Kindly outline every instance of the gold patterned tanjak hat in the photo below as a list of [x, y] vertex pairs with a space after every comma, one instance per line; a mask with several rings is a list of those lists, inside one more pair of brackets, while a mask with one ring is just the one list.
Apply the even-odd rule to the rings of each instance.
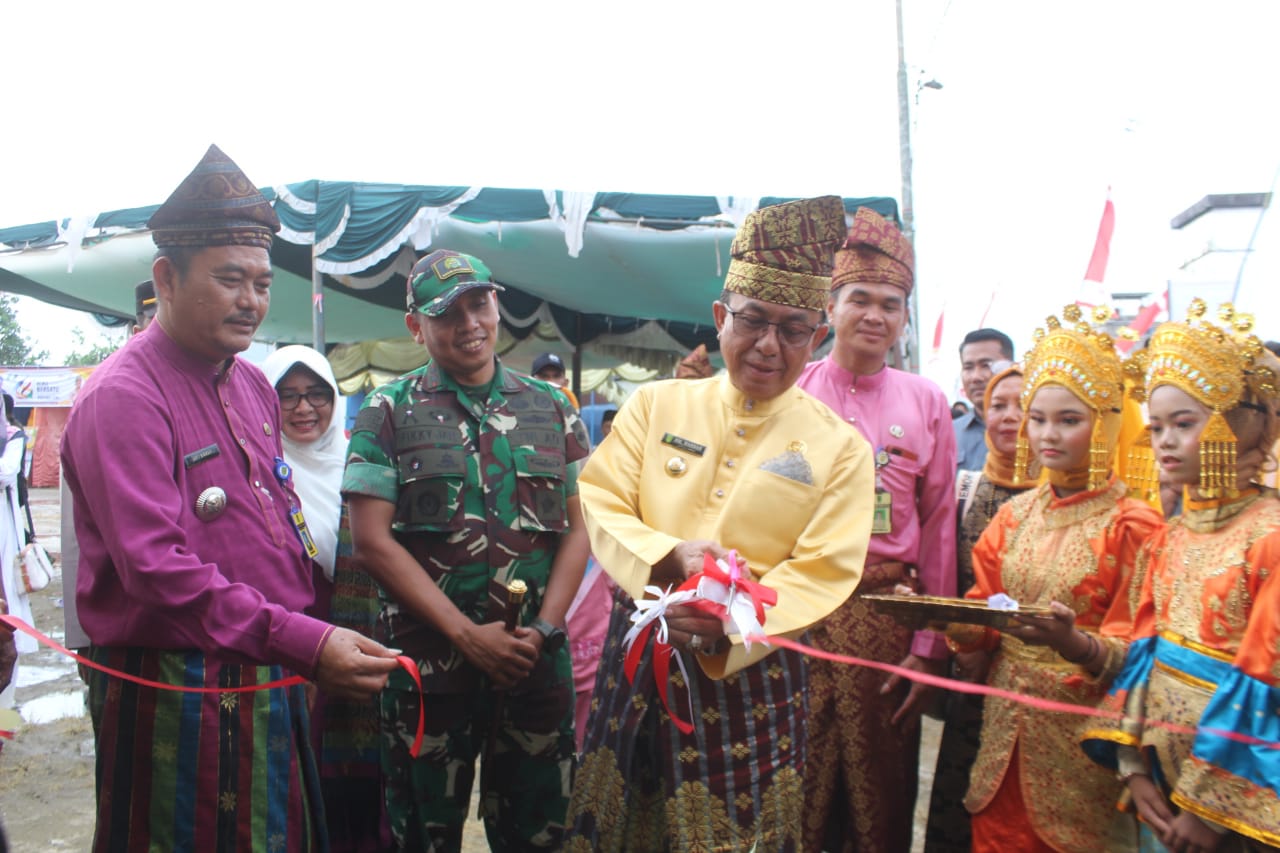
[[[1095, 414], [1087, 472], [1067, 472], [1049, 471], [1049, 481], [1056, 485], [1083, 486], [1091, 491], [1101, 488], [1108, 480], [1119, 433], [1124, 394], [1122, 365], [1111, 336], [1087, 322], [1079, 305], [1067, 305], [1062, 312], [1063, 323], [1054, 315], [1046, 319], [1047, 329], [1036, 329], [1034, 347], [1026, 354], [1022, 406], [1025, 413], [1039, 388], [1048, 385], [1063, 386], [1093, 410]], [[1029, 478], [1030, 448], [1024, 420], [1019, 432], [1015, 465], [1015, 483]], [[1111, 309], [1100, 306], [1094, 309], [1093, 320], [1100, 325], [1110, 317]], [[1075, 483], [1085, 473], [1088, 482]]]
[[750, 213], [737, 232], [731, 246], [731, 260], [724, 284], [725, 290], [742, 294], [754, 299], [811, 310], [823, 310], [830, 292], [834, 250], [845, 237], [845, 213], [842, 199], [836, 196], [825, 196], [765, 207]]
[[1211, 410], [1211, 415], [1200, 436], [1200, 492], [1205, 498], [1236, 497], [1236, 437], [1224, 415], [1232, 409], [1256, 401], [1273, 406], [1277, 391], [1277, 379], [1274, 371], [1263, 362], [1266, 351], [1262, 342], [1252, 334], [1253, 316], [1235, 313], [1232, 304], [1221, 304], [1218, 313], [1220, 326], [1203, 319], [1208, 307], [1198, 297], [1190, 303], [1187, 322], [1166, 322], [1156, 330], [1147, 348], [1133, 356], [1133, 372], [1141, 371], [1143, 381], [1136, 392], [1146, 399], [1159, 385], [1171, 385], [1185, 392]]
[[832, 283], [833, 289], [851, 282], [895, 285], [910, 295], [914, 284], [914, 251], [910, 242], [895, 224], [870, 208], [859, 207], [842, 248], [836, 252]]

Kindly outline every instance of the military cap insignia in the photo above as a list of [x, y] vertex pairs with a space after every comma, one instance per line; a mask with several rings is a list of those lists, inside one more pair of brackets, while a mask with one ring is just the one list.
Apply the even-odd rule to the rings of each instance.
[[434, 262], [431, 267], [437, 278], [443, 281], [457, 275], [468, 274], [475, 275], [475, 271], [467, 258], [460, 255], [448, 255]]

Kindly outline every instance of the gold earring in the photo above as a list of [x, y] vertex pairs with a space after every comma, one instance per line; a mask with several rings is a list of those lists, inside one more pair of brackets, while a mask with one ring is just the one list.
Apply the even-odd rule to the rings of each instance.
[[1020, 425], [1017, 438], [1014, 471], [1014, 486], [1021, 485], [1031, 479], [1028, 465], [1030, 453], [1029, 442], [1026, 432], [1026, 423], [1025, 418]]
[[1223, 415], [1215, 410], [1199, 437], [1200, 465], [1199, 489], [1203, 497], [1210, 498], [1239, 496], [1236, 484], [1237, 439]]
[[1091, 491], [1099, 489], [1107, 482], [1109, 475], [1109, 455], [1103, 423], [1102, 413], [1098, 411], [1095, 415], [1092, 432], [1089, 455], [1089, 470], [1088, 489]]
[[1131, 445], [1127, 455], [1126, 484], [1144, 501], [1156, 507], [1159, 493], [1159, 482], [1149, 428]]

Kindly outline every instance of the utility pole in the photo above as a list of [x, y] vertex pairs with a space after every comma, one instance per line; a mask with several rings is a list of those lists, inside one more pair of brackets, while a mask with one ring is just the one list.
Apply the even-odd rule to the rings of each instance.
[[[911, 123], [907, 68], [905, 59], [903, 9], [902, 0], [895, 0], [896, 12], [898, 68], [897, 74], [899, 119], [900, 167], [902, 184], [901, 201], [901, 215], [904, 236], [914, 244], [914, 224], [910, 127]], [[914, 373], [919, 373], [919, 318], [917, 288], [913, 286], [909, 301], [909, 327], [905, 357], [901, 359], [904, 369]]]

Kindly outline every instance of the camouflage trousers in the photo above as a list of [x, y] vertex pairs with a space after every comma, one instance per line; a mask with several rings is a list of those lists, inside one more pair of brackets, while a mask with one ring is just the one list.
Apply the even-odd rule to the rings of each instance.
[[398, 672], [381, 695], [382, 760], [388, 817], [397, 848], [404, 851], [459, 852], [473, 784], [477, 757], [482, 756], [480, 813], [490, 848], [495, 851], [529, 851], [558, 850], [562, 843], [572, 782], [574, 747], [572, 669], [567, 647], [552, 657], [544, 654], [526, 682], [504, 693], [486, 688], [458, 694], [435, 693], [426, 695], [424, 738], [420, 758], [410, 757], [418, 719], [419, 692]]

